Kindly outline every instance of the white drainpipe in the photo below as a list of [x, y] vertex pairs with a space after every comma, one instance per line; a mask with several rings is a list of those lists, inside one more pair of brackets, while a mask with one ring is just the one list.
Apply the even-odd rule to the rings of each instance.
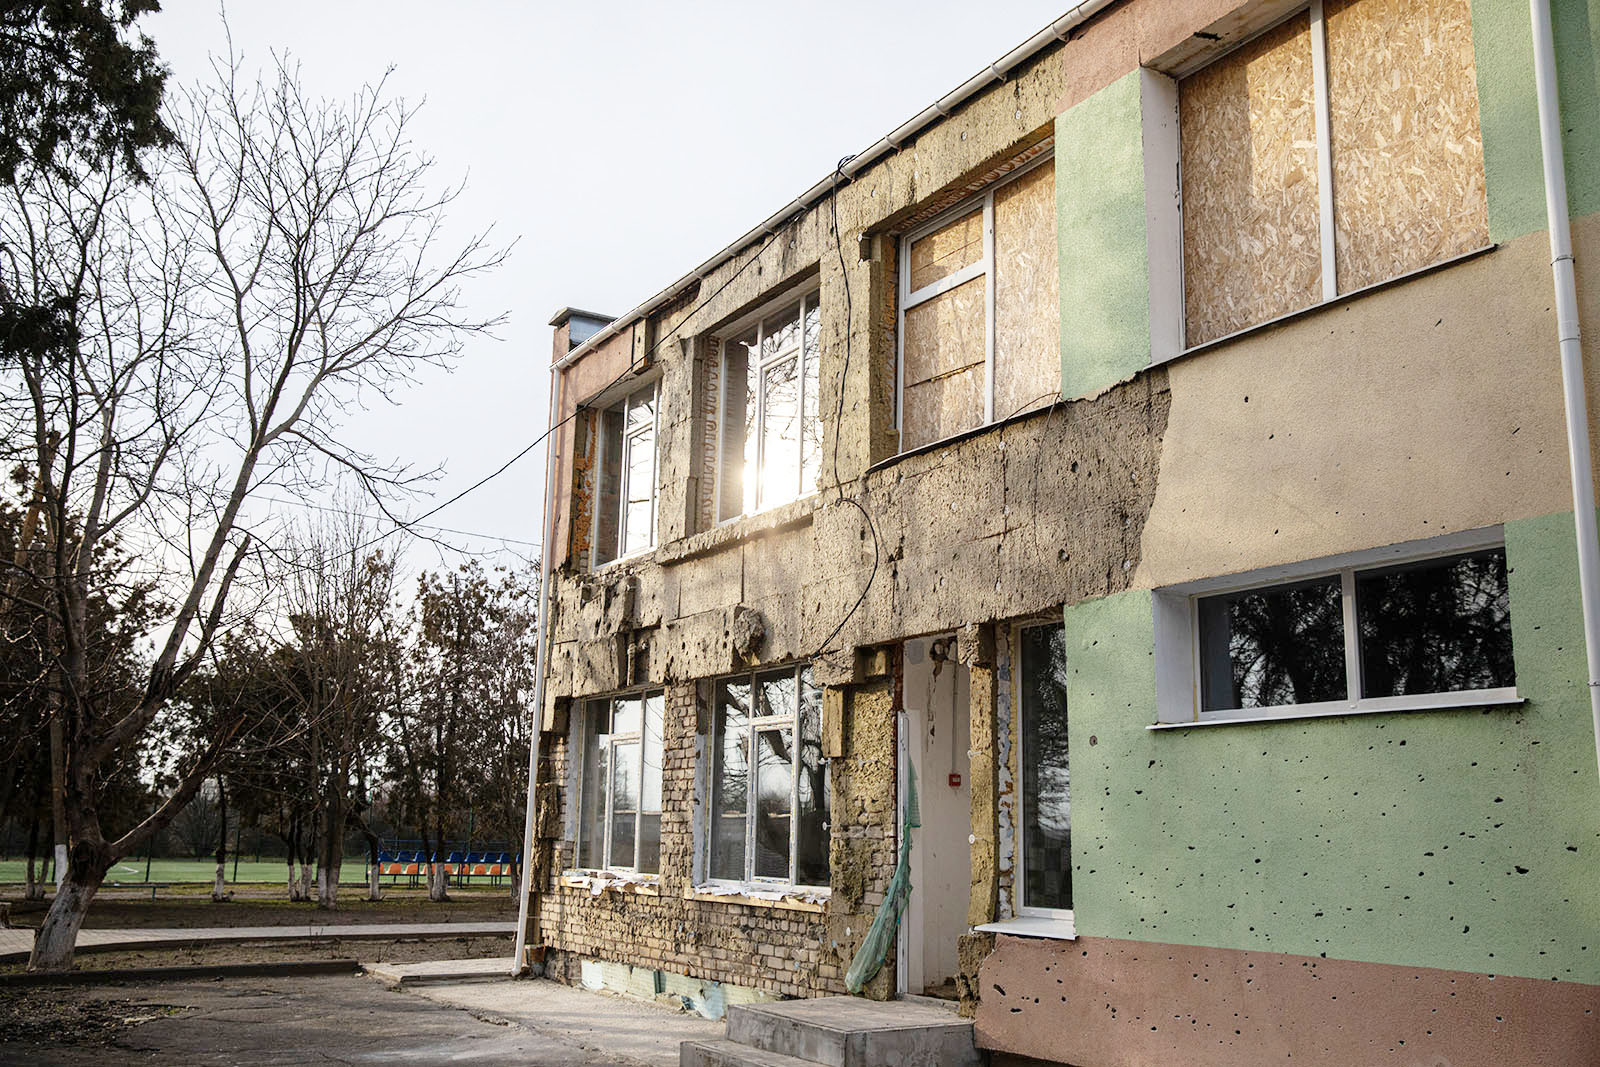
[[557, 486], [553, 460], [557, 435], [555, 431], [563, 378], [561, 370], [570, 360], [570, 354], [550, 366], [550, 403], [546, 447], [546, 489], [542, 526], [539, 609], [536, 624], [536, 677], [530, 728], [530, 750], [527, 798], [522, 853], [522, 882], [512, 970], [513, 978], [528, 970], [524, 959], [527, 940], [528, 913], [532, 884], [538, 772], [547, 666], [548, 615], [552, 580], [554, 499]]
[[1555, 294], [1557, 325], [1578, 551], [1579, 579], [1588, 670], [1588, 685], [1596, 744], [1597, 768], [1600, 768], [1600, 539], [1597, 534], [1588, 416], [1582, 361], [1578, 304], [1565, 172], [1552, 26], [1548, 0], [1530, 0], [1536, 89]]

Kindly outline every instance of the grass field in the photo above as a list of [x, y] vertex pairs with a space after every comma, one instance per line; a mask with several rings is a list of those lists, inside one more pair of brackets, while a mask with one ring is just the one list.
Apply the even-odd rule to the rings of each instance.
[[[215, 860], [187, 859], [157, 859], [150, 862], [149, 881], [171, 883], [212, 883], [215, 873]], [[263, 860], [259, 862], [241, 858], [238, 867], [237, 883], [284, 883], [287, 878], [287, 864], [282, 860]], [[121, 862], [108, 874], [107, 882], [146, 882], [146, 862], [140, 858]], [[341, 868], [341, 885], [365, 885], [365, 860], [363, 856], [346, 857]], [[26, 860], [0, 860], [0, 884], [22, 884], [25, 879]], [[230, 859], [226, 873], [228, 883], [234, 884], [234, 865]]]

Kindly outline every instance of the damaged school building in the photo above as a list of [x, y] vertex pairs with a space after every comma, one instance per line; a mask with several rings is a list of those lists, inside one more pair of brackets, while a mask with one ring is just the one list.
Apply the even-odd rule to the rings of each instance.
[[909, 906], [862, 996], [955, 998], [995, 1064], [1600, 1063], [1600, 810], [1568, 431], [1590, 479], [1581, 379], [1564, 391], [1561, 355], [1576, 356], [1560, 243], [1570, 229], [1592, 412], [1600, 318], [1600, 0], [1558, 0], [1551, 47], [1524, 0], [1104, 0], [1082, 4], [631, 312], [615, 318], [564, 308], [554, 324], [545, 655], [525, 941], [548, 976], [678, 999], [715, 1018], [731, 1003], [839, 995], [895, 872], [913, 778], [921, 822], [911, 833]]

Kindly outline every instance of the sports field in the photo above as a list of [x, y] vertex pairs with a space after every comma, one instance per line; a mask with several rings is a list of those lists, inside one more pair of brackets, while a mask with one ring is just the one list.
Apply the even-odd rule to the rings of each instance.
[[[154, 882], [211, 884], [215, 875], [215, 860], [191, 859], [155, 859], [150, 862], [148, 880]], [[287, 878], [287, 864], [281, 859], [257, 861], [241, 858], [238, 867], [237, 883], [284, 883]], [[145, 859], [139, 858], [124, 861], [113, 868], [105, 882], [143, 882], [147, 880]], [[341, 884], [365, 885], [365, 858], [359, 855], [345, 858], [341, 871]], [[0, 860], [0, 884], [20, 884], [24, 882], [26, 862], [21, 859]], [[234, 864], [230, 858], [225, 871], [229, 884], [235, 883]]]

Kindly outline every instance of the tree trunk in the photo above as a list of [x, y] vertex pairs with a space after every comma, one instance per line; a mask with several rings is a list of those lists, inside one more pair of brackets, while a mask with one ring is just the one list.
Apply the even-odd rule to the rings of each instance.
[[345, 818], [342, 789], [331, 786], [324, 809], [323, 828], [318, 857], [318, 908], [331, 911], [337, 907], [337, 895], [343, 848], [343, 830]]
[[30, 818], [30, 826], [26, 849], [26, 866], [25, 899], [31, 901], [42, 900], [44, 896], [42, 883], [35, 874], [39, 835], [39, 820], [36, 814]]
[[368, 891], [367, 900], [376, 902], [382, 899], [380, 879], [380, 842], [377, 836], [363, 825], [362, 830], [368, 846], [369, 859], [368, 880]]
[[73, 846], [66, 875], [36, 935], [28, 967], [30, 971], [57, 972], [71, 970], [77, 936], [90, 905], [111, 864], [109, 849], [103, 844], [96, 847], [81, 839]]
[[429, 868], [429, 901], [434, 902], [446, 902], [450, 899], [447, 890], [448, 885], [444, 861], [446, 857], [444, 837], [442, 827], [436, 827], [434, 847], [432, 851], [433, 860]]
[[228, 816], [226, 787], [220, 775], [218, 778], [220, 821], [219, 841], [216, 853], [216, 864], [214, 884], [211, 896], [212, 901], [218, 903], [226, 902], [231, 897], [226, 887], [227, 834]]

